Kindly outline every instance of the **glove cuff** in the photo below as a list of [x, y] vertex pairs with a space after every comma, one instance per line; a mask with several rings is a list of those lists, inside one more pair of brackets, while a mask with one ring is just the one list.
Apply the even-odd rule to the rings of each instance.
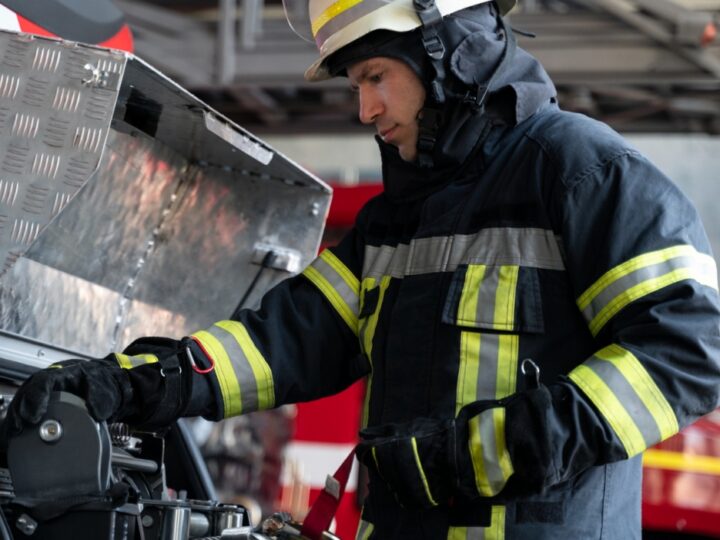
[[512, 489], [522, 495], [540, 494], [544, 487], [550, 483], [555, 472], [550, 444], [548, 418], [552, 405], [552, 395], [546, 386], [523, 392], [506, 404], [506, 431], [507, 445], [515, 470], [515, 476]]

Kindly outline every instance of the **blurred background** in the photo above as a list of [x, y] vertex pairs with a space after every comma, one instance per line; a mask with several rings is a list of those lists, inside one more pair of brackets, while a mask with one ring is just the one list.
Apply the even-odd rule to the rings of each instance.
[[[335, 243], [349, 227], [362, 204], [381, 190], [379, 162], [371, 128], [361, 125], [356, 116], [356, 98], [344, 79], [318, 84], [305, 83], [301, 74], [315, 59], [315, 45], [301, 41], [287, 26], [281, 4], [274, 0], [113, 0], [103, 15], [115, 21], [103, 35], [79, 31], [95, 24], [79, 0], [60, 0], [70, 17], [47, 19], [36, 1], [0, 0], [0, 27], [96, 43], [131, 51], [230, 118], [333, 186], [335, 191], [323, 245]], [[510, 18], [513, 28], [536, 36], [519, 35], [519, 44], [541, 60], [558, 87], [560, 107], [600, 119], [622, 133], [678, 184], [698, 206], [716, 254], [720, 253], [720, 44], [716, 34], [720, 18], [720, 0], [521, 0]], [[337, 397], [212, 424], [198, 420], [192, 427], [223, 500], [236, 500], [263, 515], [275, 509], [289, 510], [300, 519], [321, 487], [355, 443], [363, 390], [359, 383]], [[720, 412], [715, 412], [645, 455], [643, 519], [647, 538], [720, 538]], [[337, 519], [336, 532], [343, 538], [353, 538], [363, 489], [362, 472], [355, 470]]]

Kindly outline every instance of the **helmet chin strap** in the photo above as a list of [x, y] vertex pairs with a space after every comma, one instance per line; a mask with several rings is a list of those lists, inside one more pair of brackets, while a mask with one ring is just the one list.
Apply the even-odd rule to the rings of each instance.
[[[429, 91], [425, 102], [417, 117], [419, 128], [417, 147], [417, 163], [422, 168], [431, 168], [435, 165], [433, 156], [439, 130], [443, 121], [443, 106], [447, 100], [444, 86], [445, 76], [444, 58], [447, 50], [437, 30], [443, 18], [436, 5], [434, 0], [412, 0], [422, 24], [421, 28], [422, 44], [436, 75], [429, 85]], [[493, 84], [508, 68], [514, 57], [517, 44], [511, 27], [507, 25], [503, 17], [499, 16], [498, 20], [500, 28], [506, 39], [500, 62], [488, 81], [477, 85], [474, 90], [467, 93], [464, 99], [477, 113], [483, 114], [488, 93]]]
[[414, 6], [422, 24], [421, 29], [422, 44], [434, 70], [435, 75], [429, 86], [429, 92], [424, 105], [417, 115], [419, 130], [417, 145], [417, 160], [420, 167], [425, 168], [431, 168], [434, 164], [433, 153], [437, 139], [437, 134], [442, 122], [442, 107], [446, 98], [443, 84], [445, 79], [444, 59], [446, 52], [445, 46], [437, 31], [438, 27], [442, 21], [442, 16], [437, 7], [434, 0], [413, 0]]

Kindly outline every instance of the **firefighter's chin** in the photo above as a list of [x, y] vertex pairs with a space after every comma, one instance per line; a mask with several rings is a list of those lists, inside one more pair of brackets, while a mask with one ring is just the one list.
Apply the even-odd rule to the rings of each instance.
[[401, 158], [402, 159], [407, 162], [414, 162], [417, 157], [417, 141], [413, 141], [412, 143], [405, 143], [397, 144], [398, 152]]

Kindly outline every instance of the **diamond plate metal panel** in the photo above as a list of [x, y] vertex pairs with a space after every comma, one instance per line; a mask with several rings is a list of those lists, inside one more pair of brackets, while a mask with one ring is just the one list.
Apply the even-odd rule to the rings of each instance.
[[221, 116], [148, 65], [130, 55], [58, 41], [36, 39], [0, 32], [0, 260], [5, 270], [0, 279], [0, 337], [19, 336], [18, 343], [46, 343], [55, 350], [71, 350], [85, 356], [102, 356], [145, 334], [181, 336], [229, 316], [259, 270], [259, 263], [268, 250], [277, 250], [275, 268], [265, 270], [248, 305], [256, 305], [264, 291], [309, 263], [316, 254], [330, 200], [330, 188], [258, 139]]
[[124, 70], [126, 59], [124, 55], [105, 50], [87, 48], [67, 42], [35, 38], [27, 35], [2, 32], [0, 36], [0, 181], [0, 269], [4, 272], [32, 243], [43, 229], [72, 197], [98, 166], [118, 96], [118, 87], [100, 86], [94, 77], [96, 71], [118, 78]]

